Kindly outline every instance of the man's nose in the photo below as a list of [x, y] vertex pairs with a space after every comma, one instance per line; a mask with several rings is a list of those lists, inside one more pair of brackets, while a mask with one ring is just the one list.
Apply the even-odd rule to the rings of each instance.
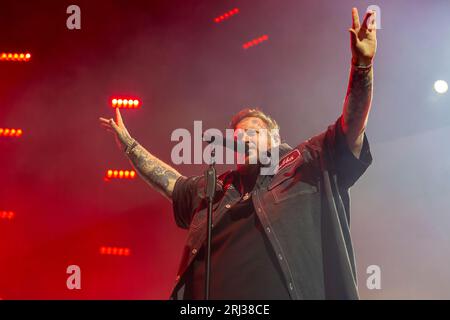
[[250, 143], [256, 144], [257, 142], [257, 134], [252, 130], [244, 130], [237, 133], [236, 140], [248, 144], [252, 144]]
[[242, 138], [241, 141], [246, 144], [256, 143], [254, 142], [256, 141], [254, 136], [250, 135], [245, 133]]

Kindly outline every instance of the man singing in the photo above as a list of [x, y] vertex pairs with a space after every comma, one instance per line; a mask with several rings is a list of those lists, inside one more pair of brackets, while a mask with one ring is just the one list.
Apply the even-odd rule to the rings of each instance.
[[[325, 132], [310, 139], [293, 148], [279, 140], [279, 136], [267, 136], [267, 132], [277, 132], [278, 123], [258, 109], [244, 109], [231, 119], [231, 129], [241, 129], [245, 133], [238, 138], [255, 147], [257, 152], [247, 154], [244, 163], [237, 165], [236, 170], [226, 172], [218, 177], [214, 202], [211, 261], [211, 299], [358, 299], [355, 262], [350, 234], [349, 189], [367, 169], [372, 160], [365, 131], [372, 100], [373, 59], [376, 51], [376, 35], [375, 12], [367, 12], [361, 25], [357, 11], [355, 7], [352, 11], [353, 24], [350, 30], [352, 57], [349, 85], [341, 116]], [[100, 118], [101, 125], [114, 134], [117, 142], [141, 177], [155, 189], [172, 201], [175, 220], [178, 226], [188, 230], [188, 237], [171, 299], [204, 299], [206, 220], [206, 201], [202, 195], [204, 188], [204, 176], [185, 177], [147, 151], [131, 137], [124, 124], [117, 107], [116, 120]], [[269, 150], [279, 150], [280, 161], [273, 175], [261, 175], [261, 161], [249, 161], [260, 153], [258, 149], [262, 140], [267, 141]]]

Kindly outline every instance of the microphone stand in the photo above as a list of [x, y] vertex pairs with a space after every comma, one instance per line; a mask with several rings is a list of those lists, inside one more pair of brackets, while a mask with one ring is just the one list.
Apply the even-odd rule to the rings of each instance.
[[215, 166], [215, 148], [212, 148], [211, 155], [211, 162], [208, 168], [205, 172], [205, 178], [206, 182], [205, 187], [205, 194], [207, 201], [208, 206], [207, 215], [207, 240], [206, 242], [207, 246], [206, 250], [205, 269], [205, 300], [209, 300], [210, 292], [211, 263], [211, 249], [212, 227], [212, 218], [213, 204], [216, 188], [216, 182], [217, 182]]
[[[216, 186], [217, 180], [215, 166], [215, 147], [213, 147], [211, 151], [211, 161], [208, 168], [205, 172], [205, 195], [207, 202], [207, 231], [206, 248], [205, 271], [205, 286], [204, 290], [205, 296], [205, 300], [209, 300], [210, 296], [211, 263], [211, 253], [212, 231], [212, 219], [213, 203], [215, 195], [216, 190]], [[203, 140], [209, 142], [207, 144], [214, 143], [215, 139], [214, 138], [209, 140]], [[244, 143], [244, 152], [248, 152], [248, 145]], [[223, 140], [222, 142], [222, 146], [227, 146]], [[204, 135], [202, 139], [205, 139]]]

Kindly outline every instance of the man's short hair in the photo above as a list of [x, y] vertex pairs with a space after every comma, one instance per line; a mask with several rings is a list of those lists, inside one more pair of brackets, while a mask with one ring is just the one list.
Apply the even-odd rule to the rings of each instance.
[[230, 128], [236, 130], [236, 126], [237, 126], [239, 122], [246, 118], [251, 117], [255, 117], [261, 119], [266, 125], [268, 130], [274, 129], [278, 129], [279, 131], [279, 127], [276, 121], [259, 109], [257, 108], [245, 108], [233, 116], [230, 123]]

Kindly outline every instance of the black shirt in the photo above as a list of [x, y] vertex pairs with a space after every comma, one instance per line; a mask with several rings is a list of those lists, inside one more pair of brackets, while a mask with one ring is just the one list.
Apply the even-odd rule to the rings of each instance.
[[[244, 197], [241, 201], [233, 206], [227, 213], [213, 231], [211, 254], [211, 276], [210, 299], [234, 299], [238, 300], [259, 299], [281, 299], [286, 300], [290, 299], [278, 262], [256, 214], [250, 197]], [[203, 245], [196, 258], [187, 272], [186, 279], [185, 299], [204, 299], [205, 263], [205, 245]]]
[[[283, 275], [284, 284], [288, 290], [291, 299], [358, 299], [355, 261], [350, 233], [350, 205], [349, 190], [370, 165], [372, 159], [368, 142], [365, 135], [360, 157], [356, 158], [348, 147], [341, 123], [343, 118], [339, 118], [335, 123], [322, 133], [303, 142], [294, 149], [285, 144], [280, 144], [280, 156], [279, 169], [274, 176], [259, 176], [252, 193], [252, 200], [256, 214], [270, 245], [269, 255], [274, 252]], [[201, 196], [204, 189], [204, 176], [194, 176], [192, 177], [180, 177], [176, 182], [173, 193], [173, 207], [175, 221], [179, 227], [188, 229], [188, 234], [172, 294], [170, 299], [186, 299], [186, 286], [193, 281], [188, 272], [194, 264], [205, 240], [206, 228], [206, 208]], [[217, 207], [213, 214], [216, 228], [225, 226], [228, 222], [222, 223], [225, 218], [229, 219], [228, 213], [241, 200], [241, 194], [236, 188], [228, 187], [228, 176], [233, 180], [232, 172], [227, 172], [218, 177], [218, 198]], [[238, 253], [249, 251], [241, 245]], [[265, 276], [260, 276], [260, 282], [266, 282]], [[247, 273], [244, 267], [240, 272]], [[220, 267], [227, 265], [221, 262]]]

